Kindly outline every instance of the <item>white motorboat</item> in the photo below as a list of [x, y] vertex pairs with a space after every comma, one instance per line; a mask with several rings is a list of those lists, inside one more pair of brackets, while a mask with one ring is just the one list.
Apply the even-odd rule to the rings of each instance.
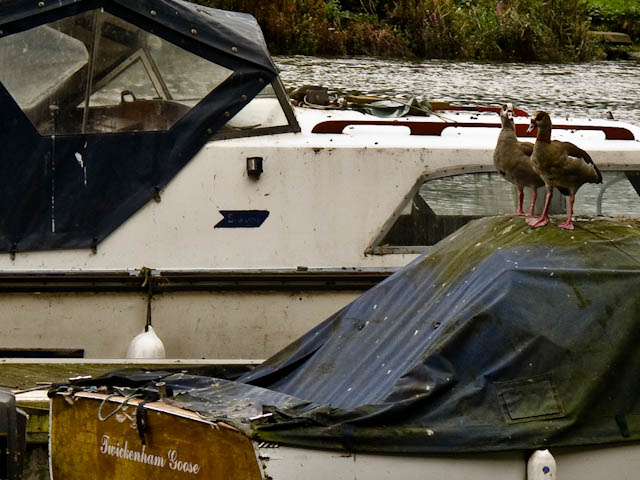
[[[0, 136], [2, 142], [0, 248], [1, 356], [78, 356], [95, 359], [124, 357], [131, 339], [151, 323], [169, 358], [266, 358], [473, 218], [512, 212], [516, 191], [494, 171], [492, 159], [500, 124], [497, 109], [448, 107], [420, 117], [415, 110], [397, 118], [382, 118], [357, 109], [292, 107], [254, 18], [177, 1], [64, 0], [57, 2], [4, 2], [0, 7], [0, 111], [4, 118]], [[554, 137], [571, 141], [589, 152], [604, 174], [605, 184], [582, 187], [576, 214], [636, 217], [640, 212], [640, 128], [616, 121], [554, 118]], [[516, 117], [516, 131], [523, 138], [529, 121], [525, 112]], [[561, 201], [553, 208], [560, 214], [564, 207]]]

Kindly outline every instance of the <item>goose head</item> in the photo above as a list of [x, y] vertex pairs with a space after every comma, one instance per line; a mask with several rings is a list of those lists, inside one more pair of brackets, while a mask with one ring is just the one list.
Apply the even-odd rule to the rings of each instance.
[[503, 126], [513, 125], [514, 108], [511, 103], [507, 103], [502, 105], [500, 113], [501, 122]]
[[527, 128], [527, 133], [533, 131], [536, 127], [540, 130], [546, 131], [550, 131], [552, 127], [551, 120], [549, 114], [543, 111], [536, 111], [531, 118], [531, 123], [528, 129]]

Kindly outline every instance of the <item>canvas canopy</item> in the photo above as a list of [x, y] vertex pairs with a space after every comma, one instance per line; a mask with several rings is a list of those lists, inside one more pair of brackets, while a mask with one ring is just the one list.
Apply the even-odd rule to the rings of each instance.
[[[3, 149], [0, 167], [0, 251], [6, 252], [97, 247], [100, 242], [151, 199], [159, 200], [161, 191], [213, 135], [277, 78], [277, 70], [269, 55], [260, 28], [250, 15], [207, 8], [179, 0], [63, 0], [52, 2], [9, 0], [0, 2], [0, 143]], [[186, 99], [174, 90], [198, 93]], [[191, 81], [199, 73], [200, 83]], [[104, 100], [111, 86], [111, 98]]]
[[[417, 453], [434, 452], [475, 452], [613, 443], [640, 440], [640, 297], [640, 224], [608, 220], [578, 221], [574, 233], [551, 226], [532, 231], [522, 218], [487, 218], [473, 221], [316, 327], [255, 369], [233, 380], [184, 374], [146, 373], [134, 385], [149, 384], [149, 379], [163, 378], [173, 392], [171, 402], [213, 419], [226, 419], [260, 440], [317, 448], [339, 448], [356, 451]], [[111, 383], [130, 381], [134, 377], [120, 373], [111, 376]]]

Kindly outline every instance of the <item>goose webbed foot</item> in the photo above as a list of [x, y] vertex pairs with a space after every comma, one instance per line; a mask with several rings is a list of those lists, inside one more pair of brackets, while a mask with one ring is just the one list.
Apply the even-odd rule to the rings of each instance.
[[574, 230], [574, 226], [571, 220], [572, 219], [567, 219], [566, 221], [558, 225], [558, 227], [570, 230]]
[[541, 227], [546, 225], [550, 222], [548, 216], [544, 215], [540, 217], [541, 218], [530, 220], [527, 224], [533, 228]]

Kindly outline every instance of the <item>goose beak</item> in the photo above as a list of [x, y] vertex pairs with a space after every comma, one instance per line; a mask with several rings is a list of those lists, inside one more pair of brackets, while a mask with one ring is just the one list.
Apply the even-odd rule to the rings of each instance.
[[535, 119], [531, 119], [531, 123], [528, 128], [526, 132], [529, 133], [530, 133], [536, 128]]

